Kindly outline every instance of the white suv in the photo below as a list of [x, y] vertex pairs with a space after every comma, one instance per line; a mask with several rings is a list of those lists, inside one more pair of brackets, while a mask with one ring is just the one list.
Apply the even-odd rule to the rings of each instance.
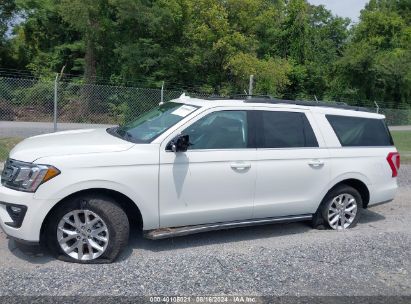
[[0, 210], [1, 226], [8, 235], [18, 240], [45, 243], [58, 258], [83, 263], [113, 261], [127, 243], [130, 224], [139, 224], [147, 238], [155, 239], [242, 226], [294, 221], [311, 220], [314, 227], [351, 228], [357, 223], [363, 208], [393, 200], [397, 187], [396, 179], [400, 163], [400, 159], [382, 115], [334, 104], [304, 103], [261, 98], [216, 100], [200, 100], [183, 95], [178, 99], [160, 105], [125, 127], [69, 131], [32, 137], [23, 141], [13, 149], [3, 171], [0, 189]]

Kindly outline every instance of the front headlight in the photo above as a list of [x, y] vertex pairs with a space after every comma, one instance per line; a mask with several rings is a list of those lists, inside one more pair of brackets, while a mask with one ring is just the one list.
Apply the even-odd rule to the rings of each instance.
[[35, 192], [40, 185], [45, 182], [51, 179], [60, 174], [60, 171], [56, 168], [52, 166], [46, 165], [40, 165], [29, 163], [27, 163], [9, 159], [6, 163], [1, 177], [1, 183], [6, 187], [17, 190], [21, 191], [30, 192]]

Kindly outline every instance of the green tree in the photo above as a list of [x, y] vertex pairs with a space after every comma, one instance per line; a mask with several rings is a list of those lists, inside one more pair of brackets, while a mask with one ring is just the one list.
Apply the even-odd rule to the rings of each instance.
[[186, 56], [187, 46], [182, 45], [182, 41], [184, 24], [188, 22], [188, 7], [187, 1], [173, 0], [143, 1], [137, 0], [133, 1], [125, 0], [112, 0], [111, 3], [115, 9], [115, 30], [116, 40], [114, 52], [118, 59], [120, 68], [114, 72], [123, 78], [140, 82], [144, 85], [157, 85], [164, 80], [168, 82], [178, 82], [186, 72]]
[[14, 0], [3, 0], [0, 4], [0, 67], [12, 67], [15, 63], [12, 54], [10, 41], [6, 35], [9, 28], [10, 23], [15, 16], [17, 8]]
[[111, 49], [113, 49], [115, 36], [113, 30], [113, 23], [114, 11], [108, 0], [60, 0], [57, 6], [57, 10], [61, 19], [67, 23], [71, 29], [80, 34], [81, 40], [83, 44], [84, 56], [84, 77], [86, 82], [90, 83], [94, 83], [98, 74], [98, 68], [102, 69], [101, 74], [106, 74], [110, 70], [106, 68], [110, 66], [112, 55]]
[[256, 80], [255, 92], [261, 94], [269, 94], [277, 96], [281, 96], [286, 88], [291, 83], [288, 76], [290, 73], [292, 68], [286, 59], [275, 58], [259, 59], [251, 54], [239, 53], [231, 58], [228, 67], [234, 77], [234, 81], [236, 82], [236, 86], [241, 93], [241, 88], [245, 89], [247, 88], [250, 74], [254, 75]]
[[372, 0], [362, 12], [359, 24], [353, 28], [351, 41], [347, 45], [342, 57], [335, 62], [335, 76], [330, 94], [335, 98], [348, 98], [354, 100], [376, 101], [385, 102], [382, 106], [398, 106], [406, 103], [410, 104], [411, 88], [410, 78], [411, 60], [411, 37], [410, 10], [409, 6], [404, 5], [405, 1]]
[[51, 73], [60, 71], [63, 65], [67, 65], [69, 70], [81, 70], [77, 61], [81, 53], [81, 47], [77, 42], [80, 38], [78, 34], [68, 29], [68, 26], [60, 17], [54, 0], [39, 0], [35, 1], [29, 0], [17, 0], [16, 4], [19, 11], [22, 16], [22, 22], [14, 28], [14, 36], [11, 42], [14, 55], [18, 60], [20, 67], [28, 68], [37, 76], [49, 76]]
[[[255, 93], [266, 93], [289, 98], [319, 98], [345, 100], [367, 104], [376, 100], [402, 106], [410, 103], [411, 89], [411, 9], [410, 0], [371, 0], [362, 13], [358, 24], [351, 25], [349, 20], [335, 16], [323, 6], [311, 5], [305, 0], [73, 0], [3, 0], [0, 4], [0, 67], [29, 68], [35, 76], [50, 78], [64, 66], [66, 72], [80, 76], [82, 81], [93, 84], [107, 78], [115, 84], [137, 83], [141, 86], [159, 87], [163, 80], [168, 88], [206, 91], [210, 93], [242, 93], [248, 86], [249, 74], [255, 75]], [[12, 36], [5, 34], [17, 14], [20, 22], [14, 27]], [[113, 101], [114, 108], [120, 106]]]

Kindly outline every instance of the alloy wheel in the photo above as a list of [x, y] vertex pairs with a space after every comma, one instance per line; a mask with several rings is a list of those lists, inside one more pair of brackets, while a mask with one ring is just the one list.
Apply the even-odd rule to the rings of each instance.
[[71, 257], [77, 260], [92, 260], [101, 256], [106, 250], [109, 240], [109, 232], [106, 223], [95, 213], [89, 210], [73, 210], [63, 216], [57, 227], [57, 240], [62, 250]]
[[347, 228], [351, 225], [355, 218], [357, 213], [358, 205], [355, 197], [347, 193], [343, 193], [333, 198], [328, 208], [327, 217], [328, 223], [331, 228], [338, 230]]

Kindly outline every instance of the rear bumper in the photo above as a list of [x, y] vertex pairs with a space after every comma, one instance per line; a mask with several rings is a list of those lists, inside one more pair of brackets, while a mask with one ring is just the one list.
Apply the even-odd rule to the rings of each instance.
[[[3, 231], [9, 236], [21, 242], [37, 243], [40, 239], [40, 233], [42, 224], [48, 212], [54, 204], [56, 202], [49, 200], [43, 200], [35, 199], [33, 193], [27, 193], [13, 190], [0, 185], [0, 225]], [[8, 209], [11, 206], [19, 206], [26, 211], [20, 223], [16, 224], [15, 219]]]
[[392, 179], [394, 181], [388, 184], [380, 185], [373, 185], [373, 186], [370, 190], [370, 200], [368, 206], [369, 207], [378, 205], [390, 202], [395, 198], [395, 195], [398, 189], [398, 187], [396, 179]]

